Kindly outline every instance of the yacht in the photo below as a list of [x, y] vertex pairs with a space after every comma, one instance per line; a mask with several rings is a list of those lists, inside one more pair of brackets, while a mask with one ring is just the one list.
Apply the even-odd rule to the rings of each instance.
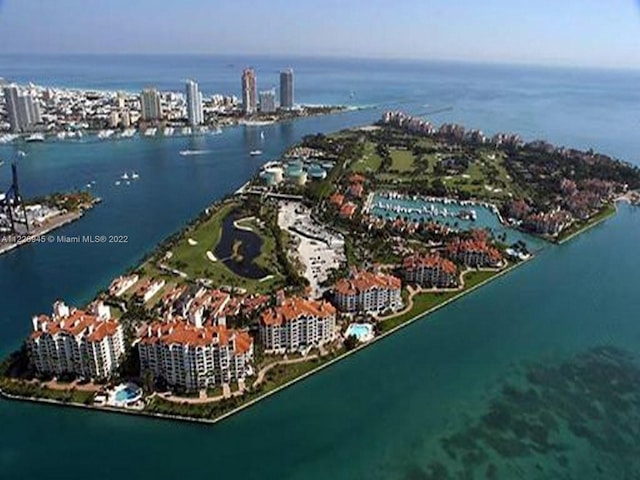
[[121, 177], [121, 179], [126, 180], [130, 179], [129, 178], [128, 174], [125, 171]]
[[164, 127], [163, 134], [165, 136], [172, 136], [174, 133], [174, 128], [172, 127], [166, 127], [165, 129]]
[[39, 133], [35, 133], [26, 138], [26, 142], [32, 143], [37, 142], [44, 142], [45, 138], [43, 134]]
[[261, 141], [262, 139], [263, 141], [265, 137], [264, 132], [265, 131], [261, 131], [260, 134]]
[[130, 178], [135, 180], [139, 178], [139, 176], [136, 172], [132, 172], [131, 176]]
[[263, 152], [260, 150], [253, 150], [249, 152], [250, 157], [251, 156], [258, 156], [262, 155]]
[[183, 127], [181, 131], [182, 135], [190, 135], [192, 134], [192, 130], [191, 127]]
[[119, 181], [115, 181], [115, 185], [118, 186], [122, 183]]
[[58, 140], [62, 140], [66, 139], [67, 135], [67, 133], [63, 131], [56, 133], [56, 137]]

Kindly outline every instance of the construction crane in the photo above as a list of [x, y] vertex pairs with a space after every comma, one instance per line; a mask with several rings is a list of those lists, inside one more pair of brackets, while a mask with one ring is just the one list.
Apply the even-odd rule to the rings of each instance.
[[[10, 187], [4, 194], [0, 194], [0, 211], [9, 219], [10, 229], [11, 233], [15, 234], [22, 233], [29, 233], [29, 224], [24, 203], [19, 186], [17, 164], [14, 162], [11, 167], [12, 171], [12, 182]], [[18, 232], [17, 228], [19, 224], [24, 225], [26, 232]]]

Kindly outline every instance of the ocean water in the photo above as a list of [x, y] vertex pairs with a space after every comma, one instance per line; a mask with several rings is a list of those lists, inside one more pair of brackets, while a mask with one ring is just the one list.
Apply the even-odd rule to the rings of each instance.
[[[0, 479], [73, 478], [232, 476], [244, 479], [259, 479], [635, 478], [640, 476], [638, 433], [640, 429], [639, 297], [640, 257], [636, 252], [640, 231], [640, 211], [623, 205], [616, 217], [561, 247], [548, 247], [532, 262], [378, 344], [216, 426], [202, 426], [0, 401]], [[129, 243], [114, 245], [45, 244], [29, 246], [0, 257], [0, 353], [7, 354], [28, 334], [31, 314], [46, 311], [57, 297], [80, 305], [214, 200], [234, 191], [256, 172], [261, 162], [277, 157], [289, 145], [308, 133], [327, 132], [373, 121], [388, 107], [417, 114], [452, 106], [452, 110], [431, 117], [434, 122], [458, 121], [486, 132], [515, 131], [529, 139], [544, 138], [562, 145], [596, 149], [640, 165], [638, 130], [638, 73], [433, 63], [285, 58], [180, 57], [4, 57], [0, 57], [0, 76], [22, 82], [135, 91], [149, 84], [178, 91], [184, 78], [196, 78], [206, 92], [238, 93], [240, 69], [247, 64], [256, 67], [260, 89], [277, 82], [277, 70], [291, 65], [295, 70], [298, 103], [348, 103], [372, 108], [257, 128], [235, 127], [207, 137], [22, 145], [28, 155], [19, 162], [24, 194], [33, 196], [96, 182], [95, 191], [105, 201], [82, 220], [62, 229], [59, 234], [127, 234]], [[125, 172], [138, 172], [141, 178], [127, 186], [113, 184]], [[0, 146], [0, 157], [8, 161], [16, 155], [17, 146]], [[179, 156], [182, 149], [212, 150], [210, 154], [191, 157]], [[0, 185], [9, 185], [7, 164], [0, 168]], [[260, 159], [247, 154], [257, 147], [266, 153]]]

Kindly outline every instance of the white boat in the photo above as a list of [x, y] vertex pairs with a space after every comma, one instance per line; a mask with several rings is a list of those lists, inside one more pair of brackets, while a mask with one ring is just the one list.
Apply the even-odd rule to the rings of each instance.
[[35, 133], [26, 138], [26, 142], [32, 143], [37, 142], [44, 142], [45, 138], [43, 134], [39, 133]]
[[121, 177], [121, 179], [126, 180], [130, 179], [129, 178], [128, 174], [125, 171]]
[[165, 136], [172, 136], [174, 133], [174, 128], [170, 127], [166, 127], [165, 129], [164, 127], [163, 134]]
[[56, 136], [57, 139], [62, 140], [66, 139], [67, 135], [67, 133], [63, 131], [57, 133]]
[[138, 179], [139, 177], [139, 176], [136, 172], [132, 172], [131, 179]]
[[157, 132], [157, 129], [155, 128], [148, 128], [144, 133], [144, 135], [148, 137], [155, 136]]
[[212, 150], [183, 150], [178, 153], [182, 156], [183, 156], [204, 155], [212, 152], [210, 151]]
[[261, 140], [264, 140], [265, 136], [264, 137], [264, 132], [262, 131], [261, 130], [260, 135]]
[[27, 155], [27, 153], [21, 150], [18, 150], [17, 154], [19, 158], [20, 157], [26, 157]]
[[263, 152], [260, 150], [253, 150], [249, 152], [250, 157], [251, 156], [258, 156], [262, 155]]
[[116, 181], [115, 184], [117, 186], [118, 186], [122, 183], [120, 181]]
[[125, 129], [121, 134], [121, 138], [130, 138], [134, 136], [136, 132], [136, 130], [132, 128], [128, 128], [130, 129]]
[[183, 127], [181, 131], [181, 134], [184, 135], [191, 135], [192, 131], [191, 127]]

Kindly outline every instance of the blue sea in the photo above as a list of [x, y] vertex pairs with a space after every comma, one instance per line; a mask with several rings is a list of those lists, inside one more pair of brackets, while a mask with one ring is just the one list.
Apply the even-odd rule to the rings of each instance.
[[[562, 247], [549, 246], [534, 261], [372, 347], [216, 426], [208, 427], [4, 401], [0, 401], [0, 479], [74, 478], [231, 476], [243, 479], [343, 479], [566, 478], [595, 479], [640, 478], [640, 362], [640, 304], [637, 286], [640, 282], [640, 215], [636, 209], [622, 205], [617, 216]], [[525, 139], [546, 139], [559, 145], [598, 150], [640, 166], [640, 73], [495, 65], [341, 59], [197, 56], [0, 56], [0, 77], [18, 82], [92, 89], [137, 91], [152, 84], [163, 90], [182, 90], [185, 78], [198, 80], [204, 93], [239, 94], [241, 68], [254, 66], [260, 89], [277, 85], [279, 69], [294, 68], [298, 104], [345, 104], [366, 109], [260, 127], [232, 127], [215, 136], [0, 145], [0, 187], [9, 186], [9, 163], [21, 148], [28, 155], [18, 161], [23, 192], [28, 197], [95, 184], [94, 190], [104, 201], [81, 220], [60, 230], [59, 234], [127, 235], [128, 244], [34, 244], [0, 257], [0, 354], [9, 353], [28, 335], [31, 314], [48, 311], [56, 298], [81, 305], [212, 202], [244, 185], [264, 161], [274, 159], [304, 135], [372, 123], [388, 108], [419, 115], [443, 109], [448, 111], [428, 116], [433, 123], [459, 122], [490, 134], [500, 131], [520, 133]], [[121, 174], [136, 171], [141, 177], [130, 185], [115, 185]], [[207, 155], [181, 157], [180, 150], [211, 150]], [[260, 148], [264, 157], [250, 157], [248, 152]]]

